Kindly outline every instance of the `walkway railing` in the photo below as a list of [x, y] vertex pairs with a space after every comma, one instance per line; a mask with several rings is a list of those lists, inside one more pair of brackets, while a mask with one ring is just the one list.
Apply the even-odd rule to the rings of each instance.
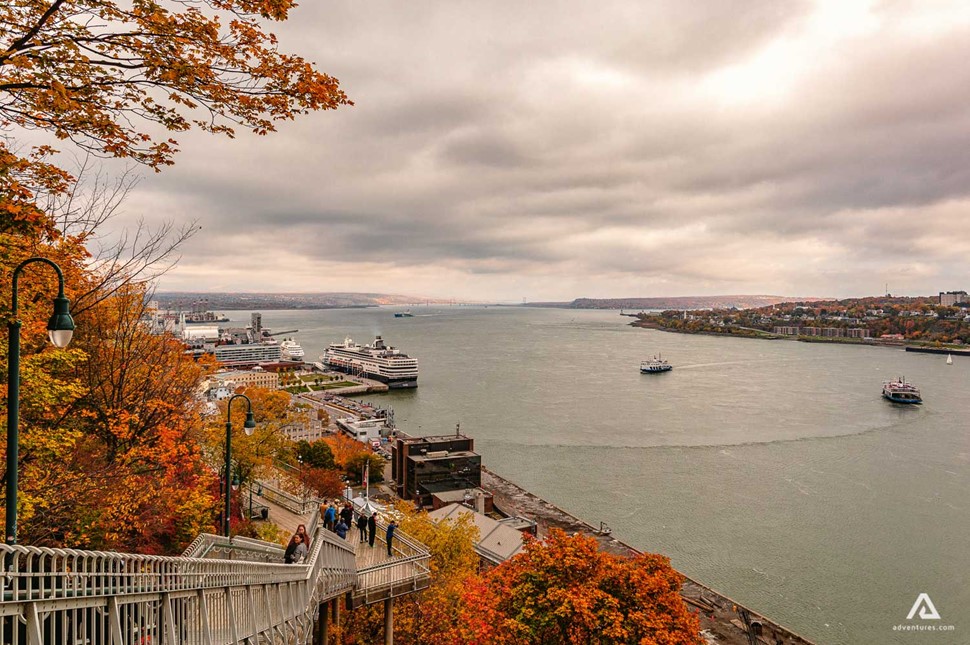
[[314, 497], [309, 497], [305, 498], [285, 491], [272, 484], [265, 481], [260, 481], [258, 485], [262, 488], [260, 495], [266, 499], [298, 515], [305, 515], [313, 511], [318, 511], [321, 501]]
[[[280, 562], [248, 561], [281, 552], [277, 546], [236, 537], [231, 545], [219, 536], [200, 536], [188, 550], [204, 557], [171, 557], [0, 545], [7, 567], [0, 588], [0, 641], [5, 645], [79, 644], [132, 645], [261, 642], [309, 643], [316, 607], [323, 601], [353, 590], [357, 581], [354, 550], [327, 531], [315, 530], [306, 565], [287, 565]], [[232, 560], [211, 557], [212, 552], [231, 553]]]
[[[392, 541], [392, 552], [395, 558], [371, 566], [358, 569], [358, 582], [352, 597], [352, 603], [355, 607], [411, 593], [426, 588], [430, 583], [430, 553], [422, 544], [397, 531]], [[386, 549], [386, 525], [382, 522], [377, 522], [377, 541], [381, 544], [380, 549]]]
[[[282, 546], [243, 537], [227, 538], [210, 534], [200, 535], [180, 557], [155, 556], [0, 544], [0, 555], [5, 565], [0, 577], [0, 645], [39, 645], [68, 643], [74, 645], [180, 645], [241, 643], [310, 644], [314, 619], [321, 603], [348, 594], [355, 606], [385, 600], [425, 588], [430, 583], [429, 554], [424, 546], [398, 531], [392, 544], [393, 559], [358, 569], [353, 546], [323, 527], [316, 511], [306, 520], [312, 543], [304, 565], [282, 564]], [[378, 522], [379, 549], [385, 549], [386, 526]]]
[[258, 562], [270, 562], [279, 563], [283, 561], [284, 550], [283, 546], [237, 536], [231, 539], [212, 534], [202, 534], [183, 552], [182, 557], [193, 558], [215, 558], [229, 560], [242, 560]]

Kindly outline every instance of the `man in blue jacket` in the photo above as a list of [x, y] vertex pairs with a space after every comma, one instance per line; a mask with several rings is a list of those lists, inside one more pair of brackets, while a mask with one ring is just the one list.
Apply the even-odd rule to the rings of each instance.
[[346, 537], [349, 527], [344, 523], [343, 519], [339, 519], [336, 524], [334, 530], [338, 536], [342, 539], [346, 539]]
[[392, 556], [392, 542], [395, 531], [397, 527], [396, 522], [392, 519], [388, 524], [386, 532], [387, 554], [389, 557]]

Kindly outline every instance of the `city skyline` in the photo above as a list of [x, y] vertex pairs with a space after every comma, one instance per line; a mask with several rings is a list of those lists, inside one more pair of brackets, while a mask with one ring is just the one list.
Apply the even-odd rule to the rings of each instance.
[[742, 12], [729, 3], [653, 3], [641, 8], [618, 2], [594, 7], [581, 3], [544, 5], [489, 4], [326, 6], [304, 4], [277, 30], [283, 50], [302, 54], [339, 79], [355, 106], [306, 116], [265, 138], [241, 132], [232, 140], [184, 132], [175, 166], [144, 177], [124, 205], [118, 228], [144, 215], [149, 223], [197, 220], [202, 228], [183, 248], [181, 262], [158, 285], [164, 291], [356, 291], [502, 301], [729, 294], [848, 297], [893, 293], [921, 296], [963, 287], [964, 259], [970, 250], [968, 170], [970, 9], [959, 3], [851, 2], [747, 3]]

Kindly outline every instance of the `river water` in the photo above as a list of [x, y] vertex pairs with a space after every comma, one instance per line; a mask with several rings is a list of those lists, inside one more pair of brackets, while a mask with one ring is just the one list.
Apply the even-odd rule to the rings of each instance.
[[[637, 548], [666, 554], [678, 569], [819, 643], [970, 643], [970, 358], [958, 357], [948, 367], [943, 356], [909, 353], [894, 349], [676, 334], [633, 328], [617, 312], [456, 306], [414, 308], [414, 318], [394, 318], [391, 309], [263, 311], [263, 325], [280, 330], [293, 328], [310, 361], [348, 334], [359, 342], [371, 342], [376, 334], [420, 360], [419, 388], [370, 397], [373, 403], [394, 408], [398, 425], [411, 434], [450, 434], [459, 422], [489, 468], [594, 525], [604, 520], [621, 540]], [[899, 406], [880, 398], [881, 382], [900, 374], [922, 387], [923, 406]], [[941, 620], [905, 620], [919, 593], [929, 594]], [[667, 374], [641, 375], [639, 361], [661, 352], [676, 368]], [[953, 625], [956, 631], [900, 633], [894, 625]], [[248, 312], [228, 312], [233, 321], [248, 322]]]

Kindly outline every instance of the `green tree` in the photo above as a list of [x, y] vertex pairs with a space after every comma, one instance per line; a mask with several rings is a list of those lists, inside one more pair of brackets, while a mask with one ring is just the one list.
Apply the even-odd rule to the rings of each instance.
[[385, 459], [366, 450], [363, 450], [354, 454], [348, 459], [344, 469], [346, 474], [352, 481], [356, 481], [364, 484], [362, 480], [365, 464], [369, 464], [369, 483], [378, 483], [384, 481], [384, 475]]
[[324, 469], [333, 469], [335, 465], [333, 454], [331, 448], [324, 441], [320, 440], [310, 443], [305, 440], [301, 440], [296, 443], [295, 450], [297, 456], [306, 467]]

